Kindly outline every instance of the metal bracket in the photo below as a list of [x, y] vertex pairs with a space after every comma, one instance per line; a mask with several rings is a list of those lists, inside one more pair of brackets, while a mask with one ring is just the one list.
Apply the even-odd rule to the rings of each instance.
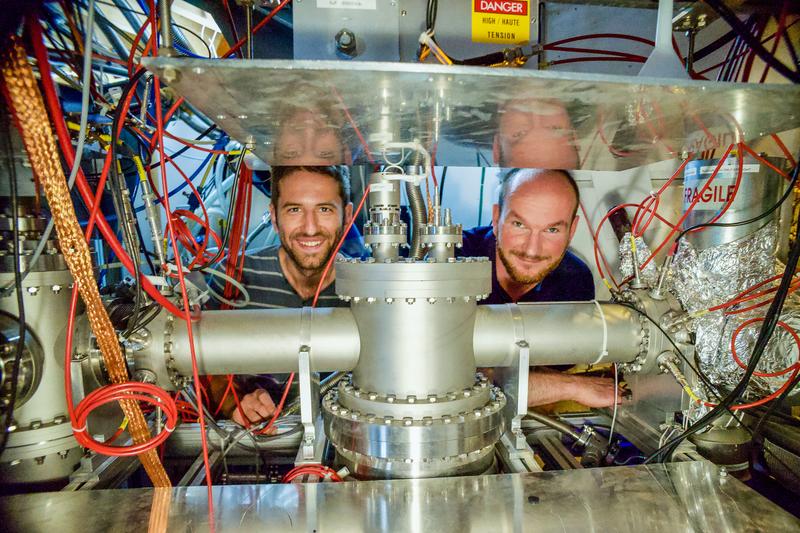
[[522, 418], [527, 415], [528, 405], [528, 381], [530, 361], [530, 346], [525, 339], [524, 324], [520, 310], [516, 305], [510, 306], [515, 332], [515, 343], [517, 350], [516, 363], [507, 368], [495, 370], [495, 376], [498, 383], [503, 389], [508, 400], [505, 408], [506, 428], [515, 449], [520, 450], [530, 450], [522, 431]]
[[317, 435], [315, 424], [319, 414], [320, 395], [319, 374], [311, 372], [311, 364], [310, 360], [311, 354], [310, 340], [311, 324], [313, 317], [313, 308], [303, 307], [301, 314], [300, 335], [301, 345], [298, 352], [298, 365], [301, 421], [304, 429], [304, 433], [298, 457], [305, 461], [312, 461], [315, 457], [315, 446]]

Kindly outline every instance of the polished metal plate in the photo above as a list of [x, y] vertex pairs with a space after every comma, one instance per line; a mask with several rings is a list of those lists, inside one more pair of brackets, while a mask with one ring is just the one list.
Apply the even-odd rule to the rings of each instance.
[[[252, 145], [257, 156], [271, 164], [328, 164], [381, 162], [385, 143], [418, 140], [434, 154], [437, 165], [573, 168], [596, 170], [619, 170], [672, 158], [686, 151], [707, 156], [716, 148], [717, 155], [738, 138], [749, 142], [800, 126], [800, 86], [665, 80], [617, 76], [406, 63], [264, 60], [202, 60], [182, 58], [144, 58], [143, 63], [235, 139]], [[388, 153], [393, 160], [404, 154]]]
[[[800, 521], [706, 461], [660, 465], [436, 479], [306, 484], [214, 486], [215, 532], [235, 531], [370, 532], [496, 532], [549, 531], [681, 532], [798, 531]], [[210, 531], [205, 487], [155, 490], [149, 489], [48, 493], [0, 498], [3, 531], [11, 532], [80, 532], [175, 531], [185, 532]]]

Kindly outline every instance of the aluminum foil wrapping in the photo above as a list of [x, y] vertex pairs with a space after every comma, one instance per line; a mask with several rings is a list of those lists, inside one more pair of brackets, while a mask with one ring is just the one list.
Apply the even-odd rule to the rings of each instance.
[[[672, 289], [689, 313], [704, 310], [726, 302], [756, 284], [783, 271], [782, 265], [777, 265], [774, 256], [778, 233], [776, 224], [772, 223], [745, 238], [727, 244], [698, 251], [685, 241], [681, 243], [672, 264], [669, 280]], [[731, 350], [731, 339], [734, 331], [747, 320], [763, 316], [769, 305], [765, 305], [751, 311], [726, 315], [724, 310], [707, 313], [693, 320], [692, 327], [696, 335], [696, 349], [701, 370], [709, 377], [710, 381], [726, 391], [736, 386], [744, 374], [744, 369], [735, 362]], [[774, 373], [792, 365], [798, 360], [798, 352], [791, 334], [779, 326], [769, 342], [757, 368], [757, 372]], [[735, 344], [737, 356], [746, 365], [749, 359], [762, 322], [757, 322], [746, 327], [737, 335]], [[753, 377], [749, 391], [750, 396], [760, 396], [778, 389], [792, 374], [788, 373], [777, 377]], [[800, 299], [789, 296], [780, 319], [794, 329], [800, 328]], [[749, 306], [762, 300], [754, 300], [726, 309], [731, 311]], [[771, 284], [757, 290], [765, 290]]]
[[[633, 260], [633, 253], [631, 245], [631, 233], [627, 232], [620, 241], [619, 249], [620, 263], [620, 270], [624, 277], [630, 277], [634, 275]], [[645, 268], [640, 270], [640, 279], [649, 286], [653, 287], [657, 283], [658, 273], [655, 261], [651, 261]], [[650, 256], [651, 252], [642, 237], [637, 237], [635, 240], [637, 252], [637, 256], [639, 264], [643, 262]]]

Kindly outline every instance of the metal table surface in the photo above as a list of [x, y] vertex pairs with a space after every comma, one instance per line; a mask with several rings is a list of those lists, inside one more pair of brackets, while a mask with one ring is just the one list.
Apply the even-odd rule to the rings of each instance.
[[[221, 486], [214, 487], [215, 531], [323, 531], [372, 532], [433, 531], [440, 532], [491, 531], [603, 531], [682, 531], [714, 532], [731, 531], [800, 531], [800, 521], [730, 476], [722, 475], [714, 465], [704, 462], [473, 477], [343, 483]], [[47, 532], [140, 531], [209, 531], [206, 487], [159, 489], [142, 489], [47, 493], [0, 498], [0, 522], [3, 531]]]

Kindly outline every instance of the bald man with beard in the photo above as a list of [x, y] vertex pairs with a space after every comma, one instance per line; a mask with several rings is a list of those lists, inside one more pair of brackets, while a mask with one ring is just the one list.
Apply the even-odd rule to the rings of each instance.
[[[578, 219], [579, 190], [572, 176], [565, 170], [514, 169], [503, 178], [498, 202], [493, 207], [492, 225], [469, 230], [464, 233], [463, 255], [489, 257], [493, 264], [492, 293], [482, 304], [500, 304], [526, 302], [582, 301], [595, 299], [594, 284], [589, 266], [567, 249], [577, 227]], [[619, 395], [615, 395], [613, 379], [567, 375], [548, 369], [537, 369], [529, 376], [529, 406], [542, 405], [564, 400], [573, 400], [589, 407], [607, 407], [619, 400]]]

